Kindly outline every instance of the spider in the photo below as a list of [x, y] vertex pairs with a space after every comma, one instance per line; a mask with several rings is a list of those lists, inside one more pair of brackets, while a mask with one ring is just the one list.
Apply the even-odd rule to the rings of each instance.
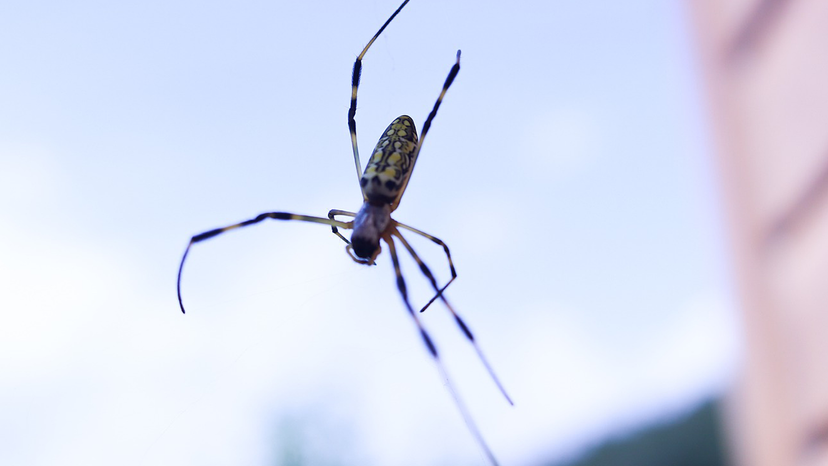
[[[459, 71], [461, 51], [457, 51], [455, 63], [452, 67], [437, 99], [423, 126], [422, 136], [418, 139], [413, 119], [406, 115], [399, 116], [391, 123], [380, 138], [363, 173], [358, 151], [355, 115], [357, 106], [357, 94], [362, 66], [362, 59], [375, 41], [409, 1], [404, 0], [366, 45], [355, 61], [352, 76], [352, 88], [348, 122], [356, 170], [363, 196], [363, 205], [357, 213], [335, 209], [329, 211], [328, 218], [316, 217], [283, 212], [267, 212], [237, 224], [210, 230], [192, 237], [182, 257], [178, 273], [177, 290], [181, 312], [185, 312], [181, 294], [181, 276], [186, 258], [192, 245], [234, 229], [255, 224], [267, 219], [294, 220], [329, 225], [334, 233], [346, 243], [346, 251], [353, 260], [360, 264], [373, 265], [381, 250], [380, 239], [386, 243], [395, 272], [397, 285], [405, 306], [417, 327], [422, 338], [470, 431], [493, 465], [497, 462], [456, 391], [439, 357], [437, 349], [408, 299], [405, 280], [402, 276], [395, 242], [399, 241], [416, 262], [436, 293], [419, 312], [425, 311], [435, 300], [440, 299], [452, 315], [463, 333], [475, 349], [482, 363], [509, 404], [513, 403], [478, 346], [471, 331], [447, 300], [443, 293], [457, 277], [448, 246], [438, 238], [392, 219], [390, 214], [397, 208], [409, 181], [423, 142], [445, 95]], [[452, 278], [441, 288], [431, 271], [401, 234], [401, 229], [423, 236], [444, 249]], [[339, 228], [353, 231], [350, 241], [339, 232]], [[335, 217], [351, 217], [351, 221], [340, 221]]]

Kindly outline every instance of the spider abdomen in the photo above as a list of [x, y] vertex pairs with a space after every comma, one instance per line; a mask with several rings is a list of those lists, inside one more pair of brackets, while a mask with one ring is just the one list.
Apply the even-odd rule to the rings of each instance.
[[405, 185], [415, 161], [418, 138], [413, 120], [408, 115], [402, 115], [394, 120], [386, 129], [376, 146], [361, 178], [360, 183], [366, 199], [373, 204], [390, 204], [397, 198], [401, 190]]

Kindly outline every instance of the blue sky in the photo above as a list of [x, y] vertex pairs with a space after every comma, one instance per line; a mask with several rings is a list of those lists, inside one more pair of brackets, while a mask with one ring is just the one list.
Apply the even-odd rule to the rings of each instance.
[[[398, 3], [380, 2], [5, 2], [0, 22], [0, 277], [0, 464], [278, 464], [294, 453], [307, 464], [486, 464], [468, 433], [401, 303], [386, 254], [371, 268], [352, 263], [339, 240], [320, 225], [271, 222], [194, 246], [182, 282], [189, 313], [179, 314], [174, 281], [181, 253], [191, 235], [275, 210], [324, 216], [330, 208], [357, 210], [360, 200], [346, 123], [353, 59]], [[472, 328], [514, 400], [514, 409], [505, 404], [446, 311], [437, 305], [423, 315], [458, 389], [502, 464], [534, 464], [571, 455], [608, 436], [686, 411], [724, 388], [739, 359], [739, 340], [729, 281], [719, 198], [686, 12], [680, 2], [448, 2], [412, 0], [365, 57], [357, 120], [363, 161], [390, 120], [407, 113], [421, 126], [460, 48], [463, 66], [432, 127], [396, 219], [438, 236], [449, 244], [459, 275], [447, 295]], [[448, 276], [442, 251], [425, 240], [409, 239], [442, 281]], [[413, 261], [402, 261], [415, 306], [431, 296]]]

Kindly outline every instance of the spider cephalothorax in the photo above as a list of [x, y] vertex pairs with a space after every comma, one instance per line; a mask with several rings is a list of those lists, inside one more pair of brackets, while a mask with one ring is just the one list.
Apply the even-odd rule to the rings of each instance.
[[364, 259], [369, 263], [372, 263], [380, 251], [380, 240], [387, 231], [391, 225], [390, 208], [390, 204], [382, 204], [376, 205], [366, 201], [356, 215], [353, 222], [353, 232], [351, 238], [351, 246], [355, 255], [359, 258]]

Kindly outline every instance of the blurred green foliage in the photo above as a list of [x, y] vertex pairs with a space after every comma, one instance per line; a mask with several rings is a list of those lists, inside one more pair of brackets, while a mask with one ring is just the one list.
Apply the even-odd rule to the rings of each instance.
[[728, 464], [726, 452], [721, 430], [718, 402], [712, 401], [706, 403], [693, 412], [674, 421], [650, 427], [624, 438], [611, 440], [599, 446], [576, 461], [563, 464], [559, 463], [555, 466], [724, 466]]

